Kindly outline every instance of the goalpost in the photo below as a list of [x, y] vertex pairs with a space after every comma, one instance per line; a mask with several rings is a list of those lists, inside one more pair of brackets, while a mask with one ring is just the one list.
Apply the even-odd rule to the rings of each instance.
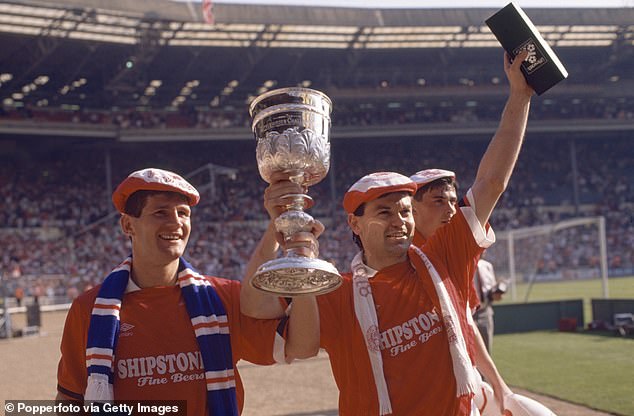
[[520, 228], [496, 233], [498, 242], [487, 250], [485, 257], [493, 263], [498, 277], [509, 281], [512, 301], [517, 301], [517, 283], [524, 283], [528, 285], [524, 301], [526, 302], [533, 286], [537, 282], [583, 280], [600, 278], [604, 298], [609, 298], [605, 218], [601, 216], [570, 219], [551, 224]]

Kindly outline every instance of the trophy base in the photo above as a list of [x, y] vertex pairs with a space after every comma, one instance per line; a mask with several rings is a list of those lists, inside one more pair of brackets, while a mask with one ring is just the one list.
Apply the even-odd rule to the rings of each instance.
[[305, 295], [321, 295], [332, 291], [339, 287], [342, 282], [341, 277], [336, 268], [330, 263], [321, 259], [304, 257], [282, 257], [268, 262], [259, 267], [251, 281], [251, 285], [259, 290], [285, 297], [293, 297]]

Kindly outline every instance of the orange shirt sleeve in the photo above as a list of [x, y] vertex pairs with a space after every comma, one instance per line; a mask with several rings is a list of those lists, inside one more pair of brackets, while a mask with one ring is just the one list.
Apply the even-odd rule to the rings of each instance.
[[233, 356], [234, 360], [244, 359], [255, 364], [264, 365], [274, 364], [274, 349], [277, 330], [281, 320], [271, 320], [257, 319], [241, 314], [240, 309], [240, 294], [241, 282], [233, 280], [213, 278], [212, 282], [225, 307], [229, 321]]
[[430, 253], [436, 258], [440, 259], [447, 267], [450, 276], [457, 288], [465, 299], [471, 302], [475, 301], [474, 296], [473, 276], [474, 276], [476, 263], [484, 248], [479, 245], [467, 220], [460, 209], [450, 223], [438, 229], [434, 235], [427, 241], [424, 247], [424, 251]]
[[83, 400], [83, 395], [86, 387], [87, 379], [87, 371], [85, 358], [88, 327], [89, 326], [90, 308], [83, 296], [74, 300], [69, 311], [66, 319], [60, 347], [61, 351], [61, 358], [58, 365], [58, 383], [57, 388], [58, 392], [63, 394], [68, 397], [79, 400]]
[[349, 327], [348, 317], [350, 316], [350, 312], [343, 309], [347, 307], [353, 306], [352, 299], [350, 299], [350, 303], [346, 303], [343, 298], [349, 294], [351, 294], [350, 281], [345, 279], [341, 287], [325, 295], [318, 296], [317, 299], [319, 309], [320, 329], [320, 346], [328, 350], [337, 347], [341, 344], [342, 327]]

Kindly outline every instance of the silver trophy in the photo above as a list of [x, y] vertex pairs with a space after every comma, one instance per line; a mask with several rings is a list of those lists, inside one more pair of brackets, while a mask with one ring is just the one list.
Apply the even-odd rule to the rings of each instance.
[[[305, 187], [316, 184], [322, 180], [328, 172], [330, 163], [330, 144], [329, 140], [331, 101], [325, 94], [315, 90], [304, 88], [284, 88], [267, 92], [255, 98], [249, 109], [252, 120], [252, 128], [257, 142], [256, 157], [261, 177], [270, 184], [273, 172], [284, 172], [289, 174], [290, 180]], [[251, 282], [255, 288], [282, 296], [318, 295], [329, 292], [337, 288], [341, 283], [341, 277], [335, 267], [329, 262], [316, 258], [310, 258], [302, 255], [293, 249], [286, 250], [282, 257], [267, 262], [258, 268]], [[282, 198], [287, 210], [275, 220], [276, 228], [286, 239], [298, 232], [311, 230], [312, 216], [303, 211], [313, 205], [313, 199], [305, 194], [289, 194]]]

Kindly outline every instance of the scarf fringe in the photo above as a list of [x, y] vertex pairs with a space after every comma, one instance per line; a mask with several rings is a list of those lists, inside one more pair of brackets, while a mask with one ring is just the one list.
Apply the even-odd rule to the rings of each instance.
[[464, 371], [465, 368], [471, 368], [470, 366], [472, 365], [470, 361], [466, 362], [461, 358], [458, 367], [458, 371], [453, 371], [456, 373], [456, 377], [461, 377], [467, 382], [460, 384], [462, 383], [457, 383], [457, 395], [460, 396], [466, 395], [474, 393], [479, 389], [479, 385], [474, 374], [475, 370]]
[[87, 387], [84, 396], [84, 400], [88, 402], [110, 402], [114, 400], [113, 385], [109, 383], [108, 377], [106, 375], [98, 373], [94, 373], [89, 375], [87, 382]]
[[392, 414], [392, 410], [391, 405], [390, 403], [385, 403], [380, 405], [380, 414], [381, 416], [388, 415]]

